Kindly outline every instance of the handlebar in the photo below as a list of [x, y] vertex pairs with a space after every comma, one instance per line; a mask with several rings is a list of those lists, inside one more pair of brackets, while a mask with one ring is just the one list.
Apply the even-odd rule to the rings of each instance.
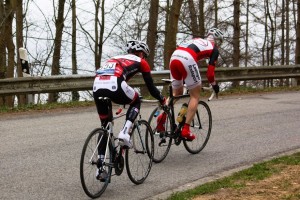
[[209, 98], [208, 97], [208, 101], [211, 101], [214, 97], [215, 95], [218, 100], [218, 94], [216, 94], [211, 85], [208, 87], [202, 87], [203, 92], [204, 90], [211, 91], [212, 92]]
[[[211, 91], [212, 92], [209, 98], [208, 97], [208, 101], [211, 101], [214, 97], [215, 95], [218, 100], [218, 94], [216, 94], [211, 85], [208, 87], [202, 87], [203, 92], [204, 90]], [[160, 79], [166, 83], [170, 83], [173, 81], [170, 79]], [[185, 83], [184, 86], [185, 88]]]

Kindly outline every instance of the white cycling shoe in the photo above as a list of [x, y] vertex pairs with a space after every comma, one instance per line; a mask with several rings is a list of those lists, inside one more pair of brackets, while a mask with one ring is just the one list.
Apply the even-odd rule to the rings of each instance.
[[122, 132], [120, 132], [118, 137], [119, 141], [119, 144], [122, 146], [128, 146], [126, 147], [131, 148], [132, 146], [132, 144], [130, 140], [130, 135], [128, 134], [126, 134]]

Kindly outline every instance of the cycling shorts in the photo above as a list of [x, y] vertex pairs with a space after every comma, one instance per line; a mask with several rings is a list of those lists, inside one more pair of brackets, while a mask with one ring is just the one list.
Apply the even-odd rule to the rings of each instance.
[[94, 96], [99, 97], [108, 97], [115, 103], [123, 105], [127, 104], [131, 104], [138, 96], [138, 93], [130, 86], [127, 83], [122, 77], [110, 76], [106, 75], [102, 76], [97, 75], [94, 81], [93, 90]]
[[172, 82], [172, 86], [175, 90], [183, 86], [183, 81], [184, 81], [187, 87], [187, 89], [192, 89], [200, 85], [201, 85], [201, 78], [197, 63], [192, 55], [188, 52], [184, 50], [178, 49], [176, 50], [175, 50], [171, 57], [170, 64], [170, 70]]

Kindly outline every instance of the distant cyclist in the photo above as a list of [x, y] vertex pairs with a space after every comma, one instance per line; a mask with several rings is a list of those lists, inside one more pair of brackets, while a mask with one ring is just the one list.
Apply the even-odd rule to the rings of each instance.
[[128, 54], [116, 56], [110, 59], [97, 70], [93, 88], [93, 94], [99, 116], [102, 126], [105, 127], [112, 117], [112, 113], [109, 113], [108, 106], [100, 102], [99, 97], [109, 97], [114, 103], [122, 105], [128, 104], [130, 105], [126, 114], [126, 120], [124, 126], [118, 135], [121, 145], [131, 147], [129, 131], [140, 110], [141, 101], [137, 92], [132, 87], [127, 84], [127, 81], [135, 75], [140, 72], [151, 95], [158, 100], [163, 106], [165, 104], [166, 100], [155, 86], [152, 79], [150, 66], [145, 59], [150, 54], [147, 44], [141, 41], [132, 40], [127, 42], [126, 49]]
[[[201, 79], [198, 67], [198, 61], [205, 59], [209, 59], [207, 73], [206, 75], [209, 83], [211, 84], [215, 92], [218, 93], [219, 91], [219, 87], [215, 80], [215, 68], [217, 60], [219, 55], [219, 51], [217, 45], [221, 45], [223, 38], [223, 33], [219, 29], [215, 28], [211, 28], [204, 39], [200, 38], [195, 38], [184, 43], [178, 46], [176, 50], [173, 53], [170, 60], [170, 72], [172, 80], [173, 95], [176, 96], [183, 94], [183, 80], [186, 85], [190, 95], [190, 99], [187, 110], [186, 119], [185, 123], [182, 130], [181, 136], [189, 140], [195, 140], [195, 135], [190, 132], [190, 124], [196, 112], [200, 96], [201, 86]], [[157, 121], [158, 124], [157, 129], [158, 132], [165, 131], [164, 124], [166, 116], [163, 112], [162, 114], [158, 116]]]

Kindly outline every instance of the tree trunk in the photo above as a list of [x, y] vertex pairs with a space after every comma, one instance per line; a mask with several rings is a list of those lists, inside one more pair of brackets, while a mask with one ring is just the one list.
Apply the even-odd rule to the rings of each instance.
[[94, 27], [95, 33], [94, 31], [95, 36], [94, 51], [95, 67], [95, 69], [98, 69], [100, 67], [99, 52], [99, 42], [98, 25], [98, 17], [100, 6], [100, 0], [96, 0], [98, 1], [94, 1], [95, 5], [95, 10], [94, 23]]
[[[72, 0], [72, 5], [71, 3], [72, 9], [72, 74], [77, 74], [77, 64], [76, 47], [76, 13], [76, 0]], [[80, 97], [78, 91], [72, 91], [72, 101], [78, 101]]]
[[[240, 55], [240, 0], [234, 0], [233, 5], [234, 3], [234, 23], [233, 27], [234, 31], [233, 36], [233, 67], [239, 67]], [[233, 87], [238, 86], [239, 84], [238, 80], [233, 82]]]
[[180, 12], [181, 7], [182, 3], [183, 0], [174, 0], [168, 17], [168, 22], [166, 25], [166, 31], [164, 47], [164, 68], [167, 69], [168, 69], [170, 60], [172, 54], [176, 48], [176, 39], [178, 28], [178, 23]]
[[[300, 0], [298, 0], [297, 3], [297, 24], [296, 28], [297, 26], [296, 33], [296, 43], [295, 58], [295, 62], [296, 64], [300, 64]], [[300, 85], [300, 79], [298, 78], [296, 82], [297, 82], [296, 85]]]
[[[5, 48], [6, 50], [5, 43], [5, 28], [4, 24], [6, 23], [1, 23], [0, 26], [0, 79], [4, 79], [5, 78], [6, 66], [6, 53]], [[5, 9], [3, 0], [0, 0], [0, 22], [4, 22], [5, 18]], [[1, 101], [0, 104], [1, 106]]]
[[[64, 25], [64, 10], [65, 0], [59, 0], [58, 3], [58, 15], [56, 19], [55, 20], [55, 24], [56, 32], [54, 40], [54, 48], [52, 64], [52, 68], [51, 75], [59, 75], [60, 73], [60, 61], [61, 51], [62, 37]], [[57, 102], [57, 101], [59, 97], [58, 93], [50, 93], [49, 96], [48, 102]]]
[[[12, 8], [11, 1], [9, 0], [7, 0], [6, 3], [5, 7], [6, 19], [4, 27], [5, 31], [4, 36], [6, 45], [5, 43], [5, 45], [7, 49], [7, 64], [8, 64], [6, 72], [6, 78], [10, 78], [14, 77], [15, 61], [14, 63], [15, 53], [15, 46], [13, 42], [13, 29], [12, 31], [13, 24], [12, 26], [13, 22], [14, 12]], [[9, 107], [13, 107], [14, 103], [14, 97], [12, 96], [7, 96], [5, 99], [5, 105], [7, 105]]]
[[188, 0], [189, 11], [190, 15], [191, 23], [191, 27], [193, 38], [196, 37], [200, 37], [199, 29], [199, 25], [198, 25], [196, 12], [194, 4], [194, 1], [192, 0]]
[[149, 63], [152, 70], [153, 70], [155, 66], [154, 67], [155, 50], [157, 39], [157, 27], [158, 17], [159, 1], [155, 0], [151, 0], [150, 4], [149, 17], [148, 29], [147, 36], [147, 41], [148, 47], [149, 45], [150, 54], [147, 59]]
[[290, 63], [290, 17], [289, 19], [290, 10], [289, 8], [290, 0], [286, 0], [286, 17], [287, 15], [286, 20], [286, 35], [285, 33], [286, 37], [286, 62], [285, 60], [286, 65], [289, 65]]
[[246, 14], [246, 33], [245, 38], [246, 36], [245, 41], [245, 67], [247, 67], [248, 63], [248, 51], [249, 47], [248, 49], [249, 33], [249, 0], [247, 0], [247, 6], [246, 4], [247, 9]]
[[99, 68], [101, 63], [102, 58], [103, 42], [104, 44], [103, 38], [104, 40], [105, 23], [105, 0], [102, 0], [101, 11], [101, 19], [100, 30], [99, 43], [98, 41], [99, 45]]
[[205, 28], [204, 23], [205, 19], [204, 10], [204, 0], [199, 0], [199, 20], [198, 18], [199, 24], [199, 33], [200, 37], [204, 37], [205, 33]]
[[217, 27], [218, 27], [218, 0], [215, 0], [214, 5], [215, 8], [213, 9], [215, 10], [214, 15], [215, 15], [214, 18], [214, 26]]
[[[5, 39], [4, 34], [5, 36], [5, 29], [3, 24], [0, 24], [0, 79], [4, 79], [5, 78], [6, 66], [6, 62]], [[3, 0], [0, 0], [0, 22], [3, 22], [5, 18], [5, 9]], [[4, 97], [0, 97], [0, 106], [4, 106], [5, 104], [5, 99]]]
[[[16, 35], [17, 53], [17, 71], [18, 77], [23, 77], [23, 73], [21, 63], [20, 61], [19, 48], [23, 47], [23, 5], [22, 0], [13, 0], [15, 1], [16, 9]], [[27, 95], [18, 95], [18, 105], [22, 105], [27, 104]]]

